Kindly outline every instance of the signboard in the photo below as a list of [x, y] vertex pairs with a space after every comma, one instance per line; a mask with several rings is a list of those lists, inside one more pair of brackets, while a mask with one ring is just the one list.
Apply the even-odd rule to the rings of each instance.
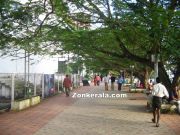
[[46, 97], [50, 95], [55, 93], [55, 87], [54, 78], [54, 74], [44, 74], [44, 91], [45, 97]]

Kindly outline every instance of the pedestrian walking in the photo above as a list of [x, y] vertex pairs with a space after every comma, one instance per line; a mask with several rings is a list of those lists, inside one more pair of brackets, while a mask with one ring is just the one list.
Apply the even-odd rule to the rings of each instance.
[[97, 78], [95, 74], [94, 79], [94, 86], [98, 85], [97, 84]]
[[99, 75], [96, 76], [97, 86], [99, 86], [100, 85], [101, 79]]
[[160, 83], [160, 79], [158, 76], [156, 79], [156, 83], [158, 83], [153, 86], [152, 95], [153, 96], [152, 101], [153, 117], [152, 122], [156, 123], [156, 127], [159, 127], [160, 113], [161, 106], [162, 102], [162, 97], [166, 96], [168, 99], [169, 95], [169, 94], [166, 88], [163, 84]]
[[68, 97], [70, 94], [70, 88], [72, 87], [72, 83], [71, 80], [67, 74], [65, 78], [64, 77], [63, 85], [65, 89], [66, 96]]
[[114, 90], [114, 86], [115, 80], [116, 79], [112, 74], [111, 79], [111, 90]]
[[147, 84], [147, 89], [151, 94], [151, 92], [153, 88], [153, 83], [151, 79]]
[[119, 75], [118, 82], [118, 90], [121, 91], [122, 85], [124, 81], [124, 80], [123, 76]]
[[104, 77], [105, 89], [107, 92], [108, 90], [109, 77], [107, 75]]
[[150, 111], [152, 108], [152, 97], [153, 83], [151, 79], [147, 84], [146, 94], [147, 96], [147, 111]]

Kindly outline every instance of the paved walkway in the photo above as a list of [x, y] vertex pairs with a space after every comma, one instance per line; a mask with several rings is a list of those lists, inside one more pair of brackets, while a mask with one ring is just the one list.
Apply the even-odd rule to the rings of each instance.
[[[155, 124], [151, 122], [152, 114], [147, 112], [145, 107], [146, 103], [145, 96], [142, 94], [127, 94], [127, 98], [74, 98], [70, 97], [66, 98], [64, 94], [49, 98], [50, 99], [45, 100], [40, 104], [34, 107], [25, 110], [20, 112], [12, 112], [0, 114], [0, 135], [61, 135], [122, 135], [171, 135], [178, 135], [180, 132], [180, 115], [167, 115], [169, 114], [162, 115], [161, 123], [159, 128], [155, 127]], [[103, 86], [97, 87], [99, 86], [87, 86], [74, 91], [76, 93], [105, 93], [110, 94], [114, 93], [118, 94], [121, 92], [115, 91], [104, 91]]]

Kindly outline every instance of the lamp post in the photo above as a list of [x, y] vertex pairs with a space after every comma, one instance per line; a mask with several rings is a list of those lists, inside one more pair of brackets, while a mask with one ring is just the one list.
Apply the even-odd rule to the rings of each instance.
[[133, 85], [133, 75], [134, 65], [130, 65], [131, 73], [131, 89]]
[[25, 54], [24, 58], [25, 56], [24, 61], [25, 59], [24, 64], [24, 97], [26, 97], [27, 93], [27, 51], [25, 49], [24, 56]]
[[69, 60], [69, 55], [67, 56], [63, 56], [63, 55], [60, 57], [58, 57], [58, 75], [59, 73], [58, 78], [58, 92], [59, 90], [59, 85], [60, 87], [59, 82], [60, 84], [59, 79], [59, 74], [61, 76], [61, 80], [60, 78], [61, 82], [61, 89], [63, 89], [63, 76], [66, 72], [67, 67], [67, 63]]
[[25, 98], [27, 96], [29, 96], [29, 85], [30, 79], [29, 81], [30, 77], [29, 79], [30, 73], [30, 55], [29, 48], [27, 51], [25, 48], [24, 52], [25, 50], [24, 55], [25, 55], [24, 58], [25, 56], [24, 61], [24, 76], [25, 90], [25, 96], [24, 94]]
[[152, 54], [151, 57], [151, 61], [154, 62], [154, 73], [155, 71], [154, 80], [155, 78], [155, 81], [158, 76], [158, 69], [159, 55], [157, 54]]

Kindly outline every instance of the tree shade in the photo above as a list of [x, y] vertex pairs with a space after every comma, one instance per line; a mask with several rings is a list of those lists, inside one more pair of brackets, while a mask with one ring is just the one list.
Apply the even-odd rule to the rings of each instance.
[[[42, 54], [48, 53], [52, 55], [64, 52], [71, 52], [82, 58], [83, 61], [89, 65], [96, 67], [104, 67], [104, 69], [114, 68], [116, 71], [120, 68], [126, 68], [135, 63], [139, 69], [145, 69], [147, 65], [153, 70], [154, 64], [151, 60], [151, 54], [160, 54], [159, 71], [159, 76], [168, 89], [171, 90], [177, 84], [180, 73], [180, 51], [178, 35], [179, 35], [179, 0], [150, 0], [148, 1], [140, 0], [133, 1], [127, 0], [67, 0], [45, 0], [38, 7], [38, 2], [35, 3], [31, 2], [26, 5], [32, 12], [28, 18], [33, 18], [28, 20], [32, 26], [34, 26], [36, 30], [32, 30], [23, 40], [19, 37], [11, 41], [19, 41], [21, 48], [25, 48], [27, 42], [30, 43], [29, 51]], [[39, 24], [35, 23], [31, 23], [35, 20], [34, 16], [38, 16], [45, 13], [44, 20], [41, 20]], [[167, 70], [171, 70], [174, 75], [172, 82], [167, 74]], [[6, 31], [4, 25], [2, 30]], [[11, 34], [10, 37], [14, 37]]]

